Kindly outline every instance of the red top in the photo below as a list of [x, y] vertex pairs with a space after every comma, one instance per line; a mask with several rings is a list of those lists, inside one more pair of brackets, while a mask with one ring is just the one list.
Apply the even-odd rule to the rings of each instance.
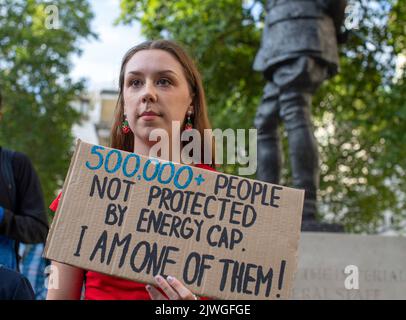
[[[145, 284], [136, 282], [91, 271], [86, 271], [85, 274], [86, 279], [85, 284], [85, 300], [150, 300], [150, 297], [145, 287]], [[56, 212], [61, 195], [61, 192], [57, 198], [53, 201], [49, 207], [52, 211]], [[196, 167], [214, 171], [217, 171], [210, 166], [203, 164], [198, 164]]]

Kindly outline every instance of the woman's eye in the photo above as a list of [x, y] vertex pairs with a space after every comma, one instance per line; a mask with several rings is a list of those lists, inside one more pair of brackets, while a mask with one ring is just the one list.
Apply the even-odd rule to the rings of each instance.
[[130, 85], [133, 87], [140, 87], [142, 84], [141, 80], [135, 79], [130, 81]]
[[168, 79], [162, 78], [163, 79], [159, 79], [157, 82], [157, 84], [163, 86], [167, 86], [171, 84], [171, 83]]

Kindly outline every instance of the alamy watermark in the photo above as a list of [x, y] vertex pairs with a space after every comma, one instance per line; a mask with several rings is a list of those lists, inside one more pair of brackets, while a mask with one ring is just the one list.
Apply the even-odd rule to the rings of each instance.
[[60, 28], [59, 11], [58, 7], [55, 5], [50, 5], [46, 6], [44, 11], [46, 15], [45, 24], [45, 28], [48, 29], [58, 29]]
[[345, 15], [346, 17], [344, 21], [344, 25], [347, 30], [355, 30], [359, 29], [360, 25], [361, 7], [359, 3], [351, 3], [346, 6], [345, 11]]
[[[172, 137], [170, 138], [166, 130], [158, 128], [151, 131], [149, 138], [150, 141], [156, 141], [149, 151], [149, 157], [169, 159], [174, 162], [188, 164], [213, 164], [213, 158], [215, 164], [238, 164], [243, 167], [238, 167], [238, 174], [243, 176], [255, 174], [257, 169], [257, 129], [228, 129], [224, 130], [218, 129], [205, 129], [202, 137], [200, 132], [196, 129], [185, 130], [181, 133], [181, 125], [179, 121], [172, 121]], [[224, 149], [224, 139], [226, 139], [226, 149]], [[213, 157], [213, 141], [215, 148]], [[245, 138], [248, 133], [248, 139]], [[248, 145], [248, 154], [246, 150]]]
[[344, 284], [345, 289], [350, 290], [359, 290], [359, 271], [358, 266], [354, 265], [347, 265], [344, 270], [344, 273], [348, 275], [345, 279]]
[[52, 264], [50, 265], [49, 265], [45, 268], [44, 273], [46, 277], [44, 281], [44, 287], [47, 289], [59, 289], [59, 270], [57, 266]]

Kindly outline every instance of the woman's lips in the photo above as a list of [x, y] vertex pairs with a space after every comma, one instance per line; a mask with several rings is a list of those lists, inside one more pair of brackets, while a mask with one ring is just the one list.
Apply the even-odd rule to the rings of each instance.
[[147, 112], [143, 112], [140, 117], [144, 120], [147, 121], [153, 120], [157, 117], [160, 116], [154, 112], [150, 111]]

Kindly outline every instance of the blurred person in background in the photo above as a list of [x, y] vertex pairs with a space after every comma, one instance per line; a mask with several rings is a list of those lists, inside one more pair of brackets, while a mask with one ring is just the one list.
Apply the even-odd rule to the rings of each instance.
[[[5, 269], [17, 271], [25, 271], [30, 269], [30, 277], [33, 282], [32, 285], [36, 288], [37, 277], [43, 279], [44, 275], [45, 261], [41, 261], [42, 249], [49, 229], [40, 182], [33, 166], [29, 158], [22, 153], [6, 149], [0, 145], [0, 265]], [[21, 251], [25, 259], [21, 260], [19, 254], [19, 247], [20, 243], [32, 245], [39, 244], [39, 246], [29, 246], [30, 250], [34, 250], [34, 254]], [[2, 97], [0, 91], [0, 124], [2, 119]], [[35, 272], [28, 266], [35, 261], [37, 267]], [[40, 281], [42, 285], [39, 287], [43, 288], [44, 281]], [[46, 296], [43, 292], [42, 296]]]

